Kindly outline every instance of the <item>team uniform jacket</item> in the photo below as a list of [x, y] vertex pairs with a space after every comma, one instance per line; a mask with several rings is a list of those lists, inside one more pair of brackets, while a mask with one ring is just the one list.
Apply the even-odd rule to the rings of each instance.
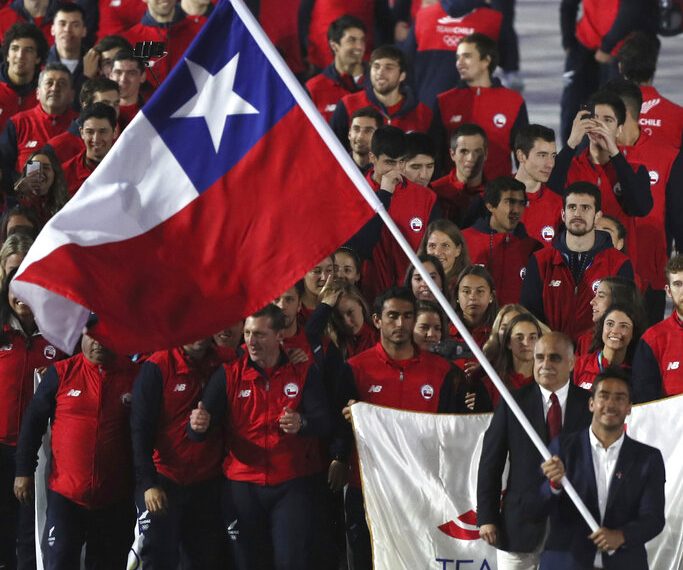
[[43, 34], [46, 40], [50, 46], [54, 44], [54, 37], [51, 32], [53, 18], [56, 12], [57, 3], [49, 3], [44, 17], [38, 18], [34, 18], [25, 10], [22, 0], [13, 0], [11, 3], [0, 10], [0, 37], [4, 37], [5, 34], [14, 23], [32, 23], [38, 27]]
[[72, 196], [78, 191], [87, 178], [91, 175], [95, 168], [91, 168], [87, 163], [85, 158], [86, 150], [84, 149], [77, 155], [62, 164], [63, 171], [66, 182], [69, 195]]
[[37, 103], [36, 91], [37, 87], [37, 75], [35, 80], [25, 85], [14, 85], [7, 74], [7, 64], [3, 64], [0, 68], [0, 133], [4, 129], [9, 119], [19, 112], [28, 110], [34, 107]]
[[620, 152], [604, 165], [593, 164], [588, 149], [577, 154], [569, 146], [565, 146], [557, 155], [555, 167], [547, 184], [554, 191], [561, 195], [566, 187], [574, 182], [583, 181], [593, 183], [600, 189], [603, 213], [614, 217], [621, 221], [627, 231], [626, 250], [634, 264], [637, 265], [637, 236], [635, 217], [644, 217], [652, 210], [653, 202], [648, 173], [645, 167], [631, 165]]
[[147, 74], [147, 82], [155, 88], [165, 79], [184, 53], [207, 19], [205, 16], [187, 16], [178, 5], [172, 23], [164, 24], [157, 22], [147, 11], [137, 24], [121, 34], [126, 39], [134, 46], [138, 42], [152, 41], [157, 42], [163, 42], [168, 55], [160, 60], [152, 60], [150, 70]]
[[124, 31], [138, 23], [145, 13], [147, 8], [146, 4], [141, 0], [98, 0], [98, 6], [99, 12], [98, 41], [104, 37], [110, 35], [121, 35]]
[[473, 204], [478, 204], [483, 196], [486, 180], [484, 179], [480, 185], [474, 186], [468, 186], [458, 180], [455, 169], [452, 169], [449, 174], [431, 183], [431, 187], [438, 197], [438, 202], [440, 205], [443, 217], [452, 221], [461, 229], [467, 227], [480, 216], [475, 214], [477, 209], [472, 207]]
[[[317, 367], [310, 361], [293, 365], [282, 352], [278, 364], [268, 373], [253, 363], [247, 353], [231, 364], [225, 364], [214, 373], [202, 397], [202, 402], [211, 415], [211, 429], [220, 428], [222, 422], [226, 436], [226, 455], [223, 465], [223, 474], [227, 479], [271, 486], [319, 472], [321, 468], [319, 441], [330, 434], [332, 421], [324, 389]], [[285, 407], [301, 413], [306, 423], [297, 434], [285, 434], [277, 425]], [[202, 439], [201, 435], [195, 433], [193, 438]]]
[[357, 83], [355, 78], [345, 74], [340, 74], [333, 63], [328, 66], [319, 74], [307, 81], [306, 86], [310, 96], [319, 111], [326, 121], [330, 121], [338, 103], [341, 98], [350, 93], [354, 93], [362, 89], [367, 72], [363, 75], [359, 77]]
[[88, 509], [102, 508], [132, 496], [132, 459], [129, 423], [129, 415], [133, 383], [138, 368], [126, 358], [118, 359], [112, 367], [105, 369], [87, 360], [81, 353], [49, 368], [26, 412], [22, 425], [17, 450], [17, 476], [34, 476], [37, 454], [49, 418], [52, 418], [52, 469], [48, 482], [49, 489]]
[[50, 146], [54, 151], [61, 164], [65, 163], [85, 149], [85, 145], [80, 135], [80, 125], [78, 120], [74, 120], [69, 126], [67, 130], [51, 138], [47, 141], [46, 146]]
[[[451, 2], [443, 2], [421, 9], [416, 15], [414, 25], [411, 29], [403, 47], [407, 55], [412, 58], [415, 75], [415, 83], [419, 100], [433, 108], [436, 102], [437, 95], [455, 87], [459, 78], [455, 63], [455, 53], [461, 38], [476, 32], [482, 33], [498, 42], [502, 21], [502, 14], [498, 11], [490, 8], [483, 2]], [[448, 13], [444, 7], [446, 3]]]
[[157, 485], [157, 473], [179, 485], [190, 485], [220, 476], [223, 453], [222, 434], [216, 429], [202, 442], [194, 442], [189, 439], [186, 430], [188, 418], [192, 410], [196, 408], [211, 374], [218, 365], [217, 359], [210, 353], [201, 363], [194, 363], [185, 356], [181, 347], [169, 350], [156, 352], [143, 363], [134, 385], [131, 427], [137, 484], [143, 491]]
[[640, 85], [643, 101], [640, 112], [639, 123], [642, 131], [651, 136], [659, 143], [667, 144], [680, 149], [683, 138], [683, 108], [664, 97], [653, 86]]
[[34, 394], [34, 369], [51, 365], [57, 359], [63, 357], [61, 353], [38, 333], [27, 338], [19, 329], [19, 324], [5, 326], [3, 333], [5, 341], [0, 348], [0, 443], [10, 446], [16, 446], [19, 430], [24, 412]]
[[525, 101], [518, 92], [501, 86], [497, 79], [493, 79], [493, 87], [470, 87], [462, 81], [454, 88], [437, 96], [437, 120], [449, 137], [463, 123], [475, 123], [484, 129], [488, 138], [488, 154], [484, 169], [484, 175], [489, 180], [501, 176], [510, 176], [512, 169], [511, 151], [515, 134], [518, 128], [528, 125], [528, 116]]
[[[668, 259], [668, 241], [665, 228], [667, 219], [680, 218], [680, 213], [668, 213], [668, 200], [674, 193], [679, 192], [683, 182], [680, 178], [680, 174], [672, 177], [674, 163], [679, 157], [679, 150], [671, 146], [661, 144], [641, 130], [640, 137], [633, 146], [619, 148], [630, 165], [642, 166], [648, 171], [653, 202], [653, 209], [645, 216], [634, 219], [638, 239], [636, 243], [637, 253], [634, 257], [635, 271], [642, 280], [644, 288], [650, 287], [655, 290], [663, 290], [665, 285], [664, 268]], [[675, 225], [681, 225], [681, 221], [676, 220]]]
[[675, 309], [672, 315], [663, 321], [649, 328], [642, 336], [637, 346], [633, 362], [633, 398], [636, 403], [651, 401], [664, 397], [683, 393], [683, 367], [680, 363], [683, 359], [683, 323]]
[[[603, 355], [602, 351], [597, 351], [575, 357], [575, 363], [572, 375], [574, 384], [582, 388], [590, 391], [596, 376], [604, 371], [611, 364]], [[618, 366], [630, 376], [631, 371], [631, 367], [626, 364]]]
[[0, 148], [3, 170], [12, 170], [20, 172], [29, 156], [44, 145], [49, 139], [66, 130], [77, 116], [76, 112], [70, 109], [60, 115], [51, 115], [44, 111], [41, 105], [37, 104], [32, 109], [18, 113], [8, 122], [5, 130], [0, 138]]
[[485, 266], [492, 275], [496, 290], [496, 296], [501, 306], [510, 303], [518, 303], [524, 278], [525, 269], [533, 252], [542, 248], [540, 243], [527, 235], [523, 224], [519, 223], [513, 233], [498, 233], [490, 227], [489, 218], [480, 218], [472, 227], [465, 229], [462, 233], [471, 259], [471, 263]]
[[550, 190], [545, 184], [541, 184], [540, 189], [534, 193], [526, 192], [527, 204], [522, 217], [522, 220], [529, 236], [540, 242], [543, 246], [552, 247], [553, 238], [558, 234], [561, 223], [562, 198]]
[[576, 283], [567, 262], [569, 254], [566, 244], [566, 233], [562, 233], [555, 241], [552, 248], [544, 248], [534, 253], [528, 264], [521, 293], [521, 304], [530, 310], [538, 319], [547, 324], [553, 330], [564, 332], [574, 341], [585, 331], [593, 326], [590, 302], [602, 278], [610, 276], [618, 276], [633, 280], [633, 270], [629, 258], [611, 246], [611, 237], [605, 232], [597, 231], [594, 247], [588, 253], [590, 261], [586, 263], [580, 282]]
[[348, 144], [348, 135], [351, 115], [358, 109], [369, 106], [373, 107], [381, 113], [386, 125], [393, 125], [407, 132], [417, 131], [426, 133], [431, 128], [433, 116], [432, 111], [425, 105], [417, 101], [412, 91], [405, 84], [400, 88], [403, 98], [397, 105], [391, 108], [385, 107], [377, 98], [368, 80], [363, 91], [346, 95], [338, 102], [330, 122], [332, 129], [343, 144]]
[[145, 102], [141, 101], [135, 104], [129, 105], [121, 105], [119, 108], [119, 133], [122, 132], [133, 119], [137, 114], [142, 107]]

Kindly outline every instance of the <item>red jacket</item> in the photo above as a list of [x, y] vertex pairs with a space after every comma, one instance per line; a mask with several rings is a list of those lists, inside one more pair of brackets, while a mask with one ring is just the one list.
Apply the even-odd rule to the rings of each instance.
[[5, 73], [7, 67], [3, 66], [2, 74], [0, 80], [0, 133], [5, 127], [7, 121], [19, 112], [28, 110], [34, 107], [37, 103], [36, 88], [35, 82], [21, 86], [14, 86], [10, 83], [8, 78]]
[[665, 144], [680, 148], [683, 138], [683, 108], [664, 97], [652, 86], [641, 85], [641, 90], [643, 102], [641, 108], [639, 122], [642, 131], [656, 139], [658, 143]]
[[489, 180], [501, 176], [510, 176], [512, 169], [511, 151], [514, 133], [519, 128], [528, 124], [528, 115], [524, 100], [518, 92], [497, 85], [487, 88], [482, 87], [470, 88], [463, 81], [457, 87], [438, 95], [437, 103], [442, 125], [449, 137], [463, 123], [475, 123], [484, 129], [488, 138], [488, 155], [484, 168], [484, 175]]
[[519, 223], [513, 233], [499, 233], [491, 229], [489, 223], [489, 218], [480, 218], [473, 226], [464, 230], [462, 234], [467, 246], [471, 262], [485, 266], [493, 277], [498, 301], [501, 306], [510, 303], [518, 303], [524, 278], [525, 269], [533, 252], [538, 250], [542, 247], [540, 243], [528, 236], [523, 224]]
[[80, 188], [85, 181], [92, 173], [95, 170], [87, 164], [85, 156], [87, 150], [83, 149], [81, 152], [64, 163], [62, 167], [68, 190], [70, 196], [73, 196]]
[[320, 73], [310, 79], [306, 83], [306, 88], [317, 109], [325, 119], [329, 122], [333, 114], [340, 99], [350, 93], [356, 92], [362, 89], [365, 76], [360, 77], [358, 83], [350, 76], [345, 74], [341, 75], [332, 63]]
[[[323, 385], [317, 367], [310, 361], [293, 365], [282, 352], [278, 364], [268, 373], [257, 367], [246, 353], [230, 364], [225, 364], [214, 373], [202, 398], [203, 403], [212, 416], [212, 426], [223, 420], [226, 437], [226, 455], [223, 465], [223, 473], [227, 479], [266, 485], [275, 485], [300, 477], [308, 476], [321, 471], [323, 467], [320, 455], [319, 439], [329, 435], [332, 424]], [[285, 434], [277, 425], [285, 407], [301, 413], [307, 423], [298, 434]]]
[[47, 484], [51, 490], [88, 509], [98, 509], [132, 497], [133, 485], [129, 412], [137, 366], [125, 358], [118, 359], [111, 367], [104, 368], [88, 361], [82, 353], [60, 362], [49, 368], [26, 412], [17, 449], [17, 476], [34, 475], [36, 455], [48, 420], [52, 416], [52, 470]]
[[11, 446], [16, 446], [19, 430], [24, 412], [34, 394], [34, 369], [50, 366], [56, 359], [64, 357], [54, 346], [37, 333], [28, 338], [16, 329], [6, 326], [2, 334], [6, 339], [4, 345], [0, 347], [0, 443]]
[[584, 354], [575, 358], [574, 368], [572, 374], [574, 384], [580, 387], [590, 391], [592, 387], [595, 377], [611, 364], [604, 357], [601, 350], [595, 352]]
[[663, 321], [649, 328], [642, 336], [637, 347], [633, 362], [633, 396], [634, 402], [640, 403], [683, 393], [683, 323], [675, 308], [672, 315]]
[[124, 130], [137, 114], [141, 108], [141, 105], [137, 104], [130, 105], [121, 105], [119, 109], [119, 134]]
[[49, 139], [46, 144], [52, 147], [61, 163], [65, 163], [85, 149], [85, 145], [83, 140], [80, 135], [78, 124], [72, 124], [67, 130]]
[[[596, 50], [601, 47], [604, 36], [610, 31], [616, 19], [621, 2], [621, 0], [582, 0], [582, 15], [576, 26], [576, 39], [587, 48], [591, 50]], [[616, 55], [617, 49], [615, 46], [613, 53]]]
[[7, 31], [16, 23], [32, 23], [38, 27], [43, 34], [50, 47], [54, 44], [54, 37], [51, 32], [54, 12], [54, 6], [48, 7], [48, 13], [45, 17], [37, 18], [32, 18], [24, 8], [22, 0], [13, 0], [13, 2], [0, 10], [0, 37], [4, 37]]
[[282, 55], [289, 68], [298, 75], [306, 71], [301, 51], [302, 44], [299, 32], [299, 13], [301, 0], [258, 0], [259, 9], [258, 18], [264, 31], [277, 49]]
[[479, 186], [467, 186], [458, 180], [456, 174], [455, 169], [452, 169], [449, 174], [431, 183], [431, 188], [436, 193], [442, 212], [442, 217], [452, 221], [462, 229], [463, 223], [469, 216], [471, 204], [478, 202], [477, 198], [483, 198], [485, 184], [484, 180]]
[[555, 236], [559, 231], [561, 223], [562, 198], [553, 192], [543, 183], [540, 189], [534, 193], [527, 192], [526, 196], [528, 202], [523, 214], [522, 221], [527, 231], [528, 235], [547, 247], [552, 247], [552, 242]]
[[210, 355], [198, 364], [189, 361], [180, 347], [169, 350], [156, 352], [145, 361], [135, 382], [131, 424], [137, 477], [139, 485], [145, 490], [155, 485], [155, 475], [158, 473], [180, 485], [188, 485], [220, 476], [223, 453], [223, 442], [220, 432], [216, 430], [200, 443], [191, 441], [186, 434], [188, 417], [201, 399], [202, 393], [212, 372], [218, 365], [218, 361]]
[[99, 42], [103, 37], [110, 35], [120, 35], [126, 30], [138, 23], [145, 14], [147, 7], [143, 0], [98, 0], [99, 14], [99, 25], [97, 37]]

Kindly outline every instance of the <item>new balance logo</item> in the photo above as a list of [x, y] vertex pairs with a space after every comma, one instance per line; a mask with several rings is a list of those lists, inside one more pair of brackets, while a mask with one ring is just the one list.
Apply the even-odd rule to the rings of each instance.
[[328, 104], [327, 106], [326, 104], [324, 111], [327, 112], [334, 112], [335, 110], [337, 105], [335, 104]]
[[174, 388], [173, 392], [181, 392], [186, 390], [186, 384], [177, 384]]
[[27, 148], [33, 148], [37, 147], [38, 141], [34, 140], [31, 140], [27, 142], [25, 146]]
[[453, 123], [461, 122], [462, 120], [462, 115], [454, 115], [450, 118], [450, 122]]
[[561, 280], [553, 280], [549, 282], [549, 287], [560, 287], [561, 285]]
[[381, 392], [382, 388], [382, 386], [380, 385], [373, 385], [369, 387], [368, 393], [377, 393]]
[[677, 370], [679, 367], [679, 361], [673, 361], [668, 363], [667, 370]]
[[645, 101], [643, 102], [641, 108], [641, 114], [647, 114], [650, 110], [656, 106], [661, 102], [661, 98], [656, 98], [651, 100]]
[[251, 394], [251, 390], [249, 389], [242, 389], [238, 394], [238, 398], [245, 398], [250, 396]]
[[81, 391], [79, 390], [72, 389], [67, 392], [67, 396], [70, 397], [79, 397], [81, 393]]

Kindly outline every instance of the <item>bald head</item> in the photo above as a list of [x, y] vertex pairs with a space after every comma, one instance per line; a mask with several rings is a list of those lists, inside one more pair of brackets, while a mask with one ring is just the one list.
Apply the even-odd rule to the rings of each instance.
[[570, 373], [574, 366], [573, 344], [567, 335], [557, 332], [551, 332], [541, 337], [536, 344], [534, 350], [534, 378], [539, 385], [554, 392], [563, 387], [569, 380]]

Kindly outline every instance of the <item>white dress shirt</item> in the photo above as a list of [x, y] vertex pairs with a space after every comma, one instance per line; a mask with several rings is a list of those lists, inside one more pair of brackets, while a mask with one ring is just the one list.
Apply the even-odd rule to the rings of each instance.
[[[564, 386], [555, 392], [562, 410], [562, 424], [564, 425], [566, 410], [566, 405], [569, 388], [569, 379]], [[546, 418], [551, 404], [550, 400], [552, 392], [539, 385], [542, 396], [544, 413], [544, 418]]]

